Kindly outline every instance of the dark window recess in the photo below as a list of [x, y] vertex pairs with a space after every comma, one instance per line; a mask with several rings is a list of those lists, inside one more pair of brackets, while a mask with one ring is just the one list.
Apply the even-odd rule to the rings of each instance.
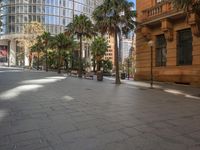
[[191, 29], [187, 29], [183, 30], [180, 30], [178, 33], [177, 50], [177, 65], [192, 65], [192, 34]]
[[166, 40], [164, 35], [158, 35], [156, 39], [156, 66], [158, 67], [162, 66], [166, 66], [167, 58], [167, 51], [166, 47], [167, 45]]

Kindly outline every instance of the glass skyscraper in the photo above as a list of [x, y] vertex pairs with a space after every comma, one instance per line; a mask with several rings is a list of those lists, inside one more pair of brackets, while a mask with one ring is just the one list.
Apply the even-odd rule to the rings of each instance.
[[56, 34], [64, 31], [65, 26], [72, 21], [73, 15], [73, 14], [78, 15], [83, 13], [90, 17], [93, 10], [97, 5], [97, 1], [95, 0], [1, 0], [1, 18], [3, 25], [1, 34], [20, 33], [21, 33], [24, 26], [24, 24], [26, 24], [32, 21], [36, 21], [41, 23], [46, 26], [45, 27], [46, 30], [53, 34]]
[[[50, 32], [52, 34], [56, 34], [64, 32], [65, 26], [70, 23], [73, 19], [74, 15], [84, 14], [91, 18], [91, 15], [94, 9], [102, 0], [0, 0], [0, 17], [2, 24], [0, 34], [1, 38], [0, 45], [5, 46], [7, 45], [11, 50], [15, 51], [16, 47], [15, 41], [17, 37], [19, 37], [23, 30], [24, 25], [31, 22], [31, 21], [35, 21], [40, 22], [44, 26], [46, 31]], [[11, 45], [5, 44], [8, 40]], [[15, 65], [14, 61], [12, 65]], [[15, 44], [15, 46], [13, 45], [11, 44]]]

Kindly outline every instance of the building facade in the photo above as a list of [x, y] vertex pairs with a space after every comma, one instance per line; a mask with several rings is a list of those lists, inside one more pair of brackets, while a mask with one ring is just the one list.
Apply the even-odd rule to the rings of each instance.
[[[124, 63], [125, 59], [128, 59], [126, 58], [131, 57], [132, 53], [132, 48], [135, 49], [135, 34], [133, 32], [129, 32], [131, 33], [126, 36], [124, 35], [123, 34], [120, 40], [120, 35], [118, 35], [118, 45], [119, 57], [119, 61], [122, 65]], [[105, 35], [105, 37], [107, 39], [108, 45], [108, 50], [105, 55], [104, 59], [106, 60], [110, 60], [112, 63], [114, 68], [115, 60], [115, 46], [114, 35], [112, 34], [110, 34]]]
[[[137, 0], [137, 21], [139, 24], [137, 31], [136, 44], [136, 69], [135, 80], [149, 80], [151, 76], [151, 66], [153, 71], [153, 79], [157, 81], [174, 82], [174, 83], [191, 84], [200, 85], [200, 21], [199, 17], [195, 13], [191, 13], [187, 15], [184, 11], [176, 9], [173, 5], [170, 0]], [[153, 58], [151, 59], [151, 53]], [[151, 64], [151, 60], [154, 63]], [[152, 54], [151, 52], [152, 47]]]
[[[46, 31], [54, 35], [59, 33], [64, 32], [65, 26], [69, 24], [73, 19], [74, 15], [84, 14], [91, 18], [91, 15], [95, 7], [100, 4], [101, 0], [0, 0], [0, 16], [2, 24], [0, 35], [1, 36], [0, 45], [0, 52], [3, 48], [5, 55], [5, 51], [7, 51], [7, 58], [0, 59], [0, 61], [6, 63], [9, 61], [10, 65], [14, 65], [19, 64], [15, 61], [17, 60], [17, 56], [16, 52], [17, 48], [17, 39], [20, 38], [22, 32], [25, 25], [30, 22], [35, 21], [41, 23], [44, 27]], [[26, 62], [23, 64], [26, 65]]]
[[123, 36], [121, 42], [121, 60], [123, 64], [127, 58], [131, 57], [132, 52], [131, 52], [133, 45], [133, 39], [131, 35], [131, 37], [127, 37]]
[[104, 57], [105, 60], [110, 60], [112, 63], [114, 67], [115, 61], [115, 46], [114, 35], [112, 34], [106, 34], [105, 37], [107, 39], [108, 45], [108, 49]]

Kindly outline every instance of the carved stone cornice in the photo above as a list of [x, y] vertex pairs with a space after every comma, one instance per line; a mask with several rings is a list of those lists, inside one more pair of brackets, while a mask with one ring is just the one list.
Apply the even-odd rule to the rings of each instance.
[[143, 36], [147, 41], [151, 40], [152, 37], [150, 28], [147, 26], [142, 26], [141, 28], [141, 32]]
[[198, 15], [194, 13], [190, 13], [192, 14], [189, 14], [188, 21], [188, 23], [191, 27], [192, 33], [196, 36], [200, 37], [200, 19]]
[[161, 29], [165, 36], [165, 37], [168, 41], [172, 41], [173, 39], [173, 26], [169, 19], [163, 19], [161, 22]]

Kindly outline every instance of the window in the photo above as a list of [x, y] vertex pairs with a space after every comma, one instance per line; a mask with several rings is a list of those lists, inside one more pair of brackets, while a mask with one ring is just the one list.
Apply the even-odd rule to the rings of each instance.
[[177, 65], [192, 65], [192, 34], [191, 29], [184, 29], [186, 30], [182, 30], [178, 31], [177, 44]]
[[36, 6], [33, 6], [33, 13], [36, 13]]
[[164, 35], [162, 34], [163, 35], [158, 35], [156, 39], [156, 66], [158, 67], [162, 66], [166, 66], [167, 59], [166, 57], [167, 53], [166, 44], [167, 46], [166, 40]]

